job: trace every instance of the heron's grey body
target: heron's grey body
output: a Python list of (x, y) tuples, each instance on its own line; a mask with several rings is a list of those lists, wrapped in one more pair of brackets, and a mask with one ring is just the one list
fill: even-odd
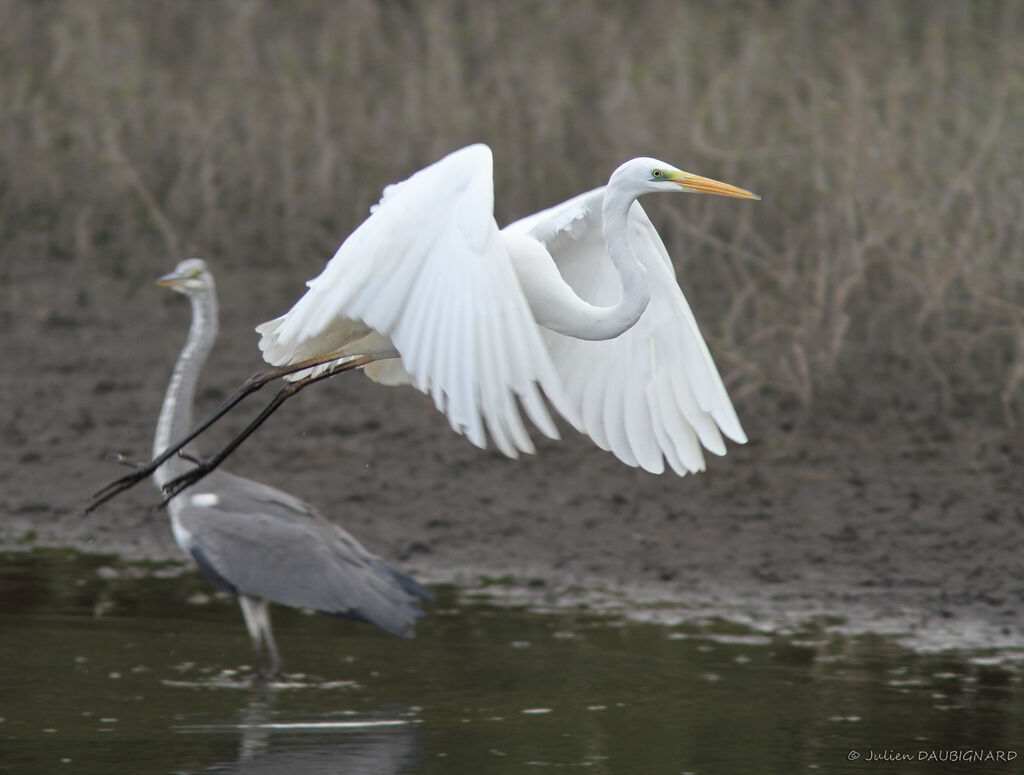
[[(281, 490), (218, 470), (167, 503), (175, 539), (213, 585), (238, 597), (258, 661), (264, 648), (270, 656), (272, 674), (280, 671), (281, 662), (270, 624), (268, 601), (369, 622), (398, 637), (412, 637), (415, 620), (423, 615), (419, 600), (432, 597), (420, 584), (367, 551), (354, 537), (320, 515), (312, 506)], [(167, 389), (154, 440), (154, 456), (191, 429), (194, 393), (199, 374), (217, 335), (217, 299), (212, 276), (202, 261), (189, 258), (159, 282), (188, 296), (192, 306), (192, 321), (185, 346), (180, 354)], [(190, 467), (186, 459), (174, 456), (156, 470), (152, 476), (158, 488)]]

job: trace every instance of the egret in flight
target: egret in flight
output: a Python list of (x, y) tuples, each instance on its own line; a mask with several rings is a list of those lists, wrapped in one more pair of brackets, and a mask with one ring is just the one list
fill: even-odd
[[(368, 622), (397, 637), (411, 638), (415, 620), (424, 615), (418, 599), (431, 599), (430, 593), (418, 583), (366, 550), (355, 538), (322, 516), (314, 507), (281, 490), (218, 470), (167, 504), (175, 541), (214, 586), (237, 597), (252, 641), (258, 667), (262, 667), (262, 651), (269, 653), (271, 674), (280, 673), (281, 661), (271, 628), (268, 603), (272, 602)], [(192, 321), (187, 340), (176, 364), (161, 408), (154, 440), (154, 456), (191, 428), (193, 399), (199, 375), (217, 335), (217, 302), (213, 277), (203, 260), (187, 259), (157, 283), (186, 295), (191, 301)], [(153, 479), (160, 488), (190, 467), (184, 456), (174, 455), (153, 472)]]
[[(283, 401), (309, 383), (341, 371), (360, 368), (372, 379), (383, 384), (409, 384), (430, 395), (453, 429), (481, 448), (490, 441), (509, 458), (535, 451), (522, 412), (548, 438), (560, 436), (542, 395), (568, 423), (627, 464), (660, 474), (667, 466), (680, 475), (705, 468), (702, 447), (721, 456), (726, 450), (722, 434), (740, 444), (747, 439), (675, 274), (663, 242), (637, 199), (644, 194), (690, 192), (758, 200), (750, 191), (684, 171), (655, 158), (634, 158), (615, 169), (606, 185), (499, 229), (495, 221), (492, 152), (485, 144), (464, 147), (387, 189), (369, 217), (351, 234), (289, 312), (256, 328), (265, 361), (278, 368), (253, 377), (182, 443), (187, 442), (252, 391), (279, 375), (290, 381), (254, 421), (221, 452), (168, 484), (168, 498), (212, 470)], [(134, 483), (130, 474), (96, 494), (90, 509)], [(175, 454), (174, 444), (162, 456)]]

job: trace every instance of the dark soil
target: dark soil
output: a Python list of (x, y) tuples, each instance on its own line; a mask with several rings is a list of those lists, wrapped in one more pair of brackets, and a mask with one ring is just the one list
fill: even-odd
[[(480, 578), (509, 578), (550, 604), (577, 587), (618, 591), (633, 601), (656, 599), (765, 626), (781, 626), (824, 613), (844, 618), (851, 631), (901, 632), (919, 647), (1024, 645), (1024, 507), (1016, 442), (1007, 430), (962, 419), (901, 424), (899, 418), (841, 419), (820, 404), (813, 416), (778, 407), (763, 396), (737, 403), (752, 442), (708, 461), (708, 471), (695, 477), (654, 476), (628, 468), (569, 430), (562, 442), (539, 441), (539, 454), (515, 462), (475, 448), (452, 432), (427, 398), (408, 388), (385, 388), (350, 373), (299, 394), (227, 463), (226, 468), (286, 489), (314, 503), (376, 551), (424, 580), (476, 585)], [(112, 461), (114, 451), (145, 460), (166, 379), (189, 324), (186, 302), (147, 283), (169, 268), (150, 260), (130, 279), (53, 267), (14, 267), (1, 303), (5, 367), (0, 382), (2, 412), (0, 459), (0, 547), (57, 545), (136, 558), (181, 558), (153, 487), (147, 482), (85, 518), (81, 513), (90, 493), (124, 471)], [(301, 277), (283, 267), (277, 274), (238, 270), (221, 276), (222, 336), (199, 396), (203, 411), (260, 366), (252, 326), (285, 310), (302, 290)], [(211, 433), (203, 448), (211, 449), (244, 423), (269, 389)]]

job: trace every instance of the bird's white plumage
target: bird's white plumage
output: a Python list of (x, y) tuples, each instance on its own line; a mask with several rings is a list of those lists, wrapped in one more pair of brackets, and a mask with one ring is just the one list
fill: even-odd
[[(460, 150), (402, 182), (388, 187), (372, 214), (343, 244), (297, 304), (283, 317), (258, 327), (265, 359), (274, 364), (294, 363), (313, 354), (387, 354), (391, 346), (401, 357), (401, 368), (419, 389), (431, 395), (438, 409), (448, 416), (452, 428), (483, 448), (488, 432), (499, 450), (512, 457), (535, 449), (520, 416), (518, 402), (545, 436), (559, 437), (537, 386), (542, 385), (549, 400), (567, 417), (573, 414), (517, 281), (494, 220), (491, 152), (486, 146), (476, 145)], [(369, 370), (369, 374), (391, 383), (403, 381), (394, 364)], [(387, 337), (374, 340), (372, 330)]]
[[(746, 437), (689, 306), (677, 282), (673, 266), (661, 238), (639, 203), (634, 201), (629, 214), (627, 239), (647, 271), (647, 285), (652, 299), (635, 326), (610, 340), (586, 341), (547, 330), (542, 332), (566, 392), (580, 416), (582, 428), (601, 448), (611, 451), (622, 461), (658, 474), (664, 470), (663, 458), (678, 475), (705, 468), (701, 445), (718, 455), (726, 453), (720, 430), (736, 442), (745, 443)], [(507, 226), (506, 230), (532, 235), (547, 247), (562, 277), (582, 299), (596, 305), (611, 305), (621, 293), (621, 283), (606, 250), (602, 230), (603, 186)]]
[[(547, 437), (559, 437), (537, 386), (564, 418), (623, 461), (660, 474), (667, 464), (679, 474), (704, 469), (703, 447), (719, 455), (726, 451), (721, 433), (742, 444), (746, 438), (691, 311), (679, 287), (666, 247), (635, 197), (652, 190), (680, 190), (689, 175), (668, 166), (651, 175), (655, 159), (638, 159), (621, 166), (607, 185), (499, 230), (494, 220), (492, 156), (488, 147), (476, 144), (453, 153), (398, 184), (388, 186), (369, 217), (345, 241), (309, 289), (286, 315), (259, 326), (260, 347), (269, 363), (283, 366), (316, 357), (372, 355), (377, 360), (366, 367), (367, 376), (389, 384), (410, 383), (429, 394), (456, 431), (483, 448), (488, 435), (506, 456), (534, 450), (519, 407)], [(606, 242), (605, 219), (618, 227), (615, 251)], [(614, 192), (613, 217), (604, 211)]]

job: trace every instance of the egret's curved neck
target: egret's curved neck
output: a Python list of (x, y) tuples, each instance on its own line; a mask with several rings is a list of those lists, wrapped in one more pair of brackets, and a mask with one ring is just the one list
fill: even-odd
[[(154, 437), (153, 450), (154, 458), (175, 441), (188, 434), (192, 425), (192, 410), (196, 386), (200, 372), (212, 347), (217, 334), (218, 319), (216, 293), (212, 287), (189, 295), (192, 309), (192, 319), (186, 343), (178, 358), (165, 394)], [(171, 458), (154, 472), (153, 479), (159, 489), (168, 481), (191, 467), (191, 463), (178, 456)]]
[(629, 212), (637, 198), (635, 194), (625, 192), (611, 184), (606, 188), (602, 208), (602, 227), (607, 251), (618, 273), (622, 287), (622, 296), (617, 304), (607, 310), (609, 322), (620, 328), (604, 338), (613, 338), (633, 326), (644, 312), (650, 300), (650, 293), (647, 286), (646, 270), (634, 252), (628, 240), (628, 224)]
[(606, 249), (617, 271), (621, 286), (621, 295), (618, 302), (610, 306), (596, 306), (581, 298), (562, 277), (547, 250), (533, 238), (512, 232), (503, 232), (503, 236), (534, 317), (539, 325), (570, 337), (586, 340), (605, 340), (614, 338), (633, 326), (645, 310), (650, 298), (646, 283), (646, 271), (631, 248), (627, 235), (628, 215), (636, 196), (620, 191), (614, 184), (605, 188), (602, 207), (603, 233)]

